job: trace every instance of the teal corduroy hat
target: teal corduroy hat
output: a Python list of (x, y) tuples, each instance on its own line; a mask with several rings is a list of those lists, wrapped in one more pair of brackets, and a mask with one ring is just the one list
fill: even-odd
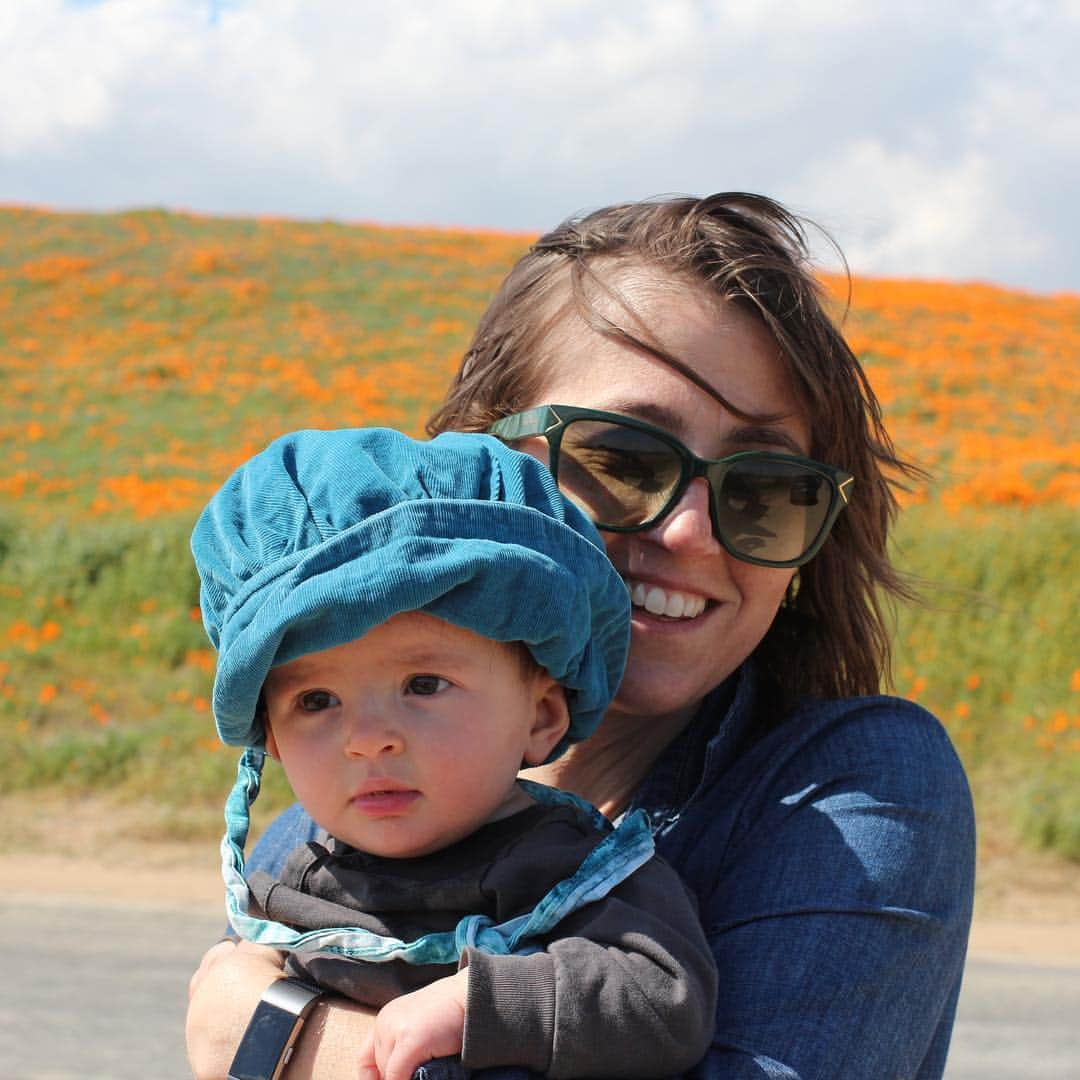
[(564, 500), (545, 466), (486, 435), (447, 433), (422, 443), (387, 428), (306, 431), (285, 435), (238, 469), (207, 505), (193, 531), (192, 548), (201, 581), (200, 600), (205, 628), (219, 656), (212, 705), (220, 739), (230, 745), (261, 746), (266, 736), (255, 710), (264, 681), (272, 666), (351, 641), (401, 611), (423, 611), (497, 641), (523, 641), (537, 662), (569, 691), (570, 729), (552, 756), (592, 733), (616, 690), (624, 667), (629, 641), (629, 602), (626, 587), (608, 560), (593, 524), (574, 506)]

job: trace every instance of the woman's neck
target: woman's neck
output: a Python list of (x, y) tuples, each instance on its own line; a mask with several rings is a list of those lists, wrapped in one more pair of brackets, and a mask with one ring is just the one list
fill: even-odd
[(652, 717), (628, 716), (610, 710), (594, 734), (582, 743), (576, 744), (554, 762), (525, 771), (522, 775), (529, 779), (572, 792), (592, 803), (611, 820), (626, 810), (635, 793), (663, 751), (695, 715), (696, 707), (676, 716)]

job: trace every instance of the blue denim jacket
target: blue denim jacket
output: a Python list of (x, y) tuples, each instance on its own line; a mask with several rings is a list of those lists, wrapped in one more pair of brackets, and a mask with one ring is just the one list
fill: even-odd
[[(757, 680), (751, 663), (706, 700), (696, 720), (666, 749), (632, 803), (649, 814), (659, 852), (679, 871), (698, 899), (701, 916), (720, 974), (715, 1037), (710, 1053), (690, 1075), (710, 1080), (938, 1080), (943, 1072), (962, 975), (973, 898), (974, 824), (970, 794), (961, 765), (940, 723), (919, 706), (890, 696), (803, 703), (776, 725), (759, 716)], [(248, 865), (275, 873), (288, 851), (311, 836), (311, 821), (296, 806), (271, 825)], [(419, 1071), (426, 1080), (446, 1080), (463, 1075), (454, 1061), (438, 1061)], [(483, 1072), (486, 1080), (528, 1077), (518, 1068)]]

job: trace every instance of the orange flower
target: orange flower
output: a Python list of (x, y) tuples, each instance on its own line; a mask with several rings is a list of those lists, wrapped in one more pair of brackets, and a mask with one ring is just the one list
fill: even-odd
[(196, 650), (188, 650), (185, 655), (185, 664), (195, 667), (204, 672), (212, 672), (215, 665), (215, 657), (213, 652), (208, 649), (198, 649)]
[(33, 628), (26, 622), (22, 620), (18, 620), (7, 627), (6, 635), (7, 639), (10, 643), (19, 643), (24, 642), (33, 638), (34, 632)]
[(60, 255), (52, 255), (24, 263), (20, 269), (21, 276), (31, 281), (41, 283), (54, 283), (84, 270), (92, 264), (89, 258)]

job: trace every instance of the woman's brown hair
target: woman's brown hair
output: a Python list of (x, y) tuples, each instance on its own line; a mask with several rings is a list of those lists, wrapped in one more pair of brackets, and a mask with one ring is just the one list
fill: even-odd
[(811, 431), (811, 455), (855, 475), (854, 495), (819, 554), (803, 568), (755, 655), (775, 692), (785, 700), (804, 695), (827, 698), (876, 693), (889, 676), (890, 640), (886, 601), (912, 597), (910, 588), (888, 560), (887, 539), (898, 508), (892, 485), (919, 472), (898, 457), (882, 422), (880, 406), (855, 355), (826, 311), (821, 287), (811, 270), (804, 223), (776, 201), (746, 193), (723, 193), (701, 199), (673, 198), (612, 206), (566, 222), (540, 239), (512, 269), (486, 310), (444, 402), (428, 423), (430, 434), (449, 429), (485, 431), (496, 419), (540, 402), (536, 397), (543, 380), (543, 344), (570, 311), (577, 311), (597, 332), (616, 337), (667, 362), (743, 419), (751, 419), (735, 409), (678, 358), (599, 312), (589, 295), (614, 292), (595, 272), (614, 266), (647, 266), (703, 288), (716, 300), (733, 303), (758, 317), (774, 335)]

